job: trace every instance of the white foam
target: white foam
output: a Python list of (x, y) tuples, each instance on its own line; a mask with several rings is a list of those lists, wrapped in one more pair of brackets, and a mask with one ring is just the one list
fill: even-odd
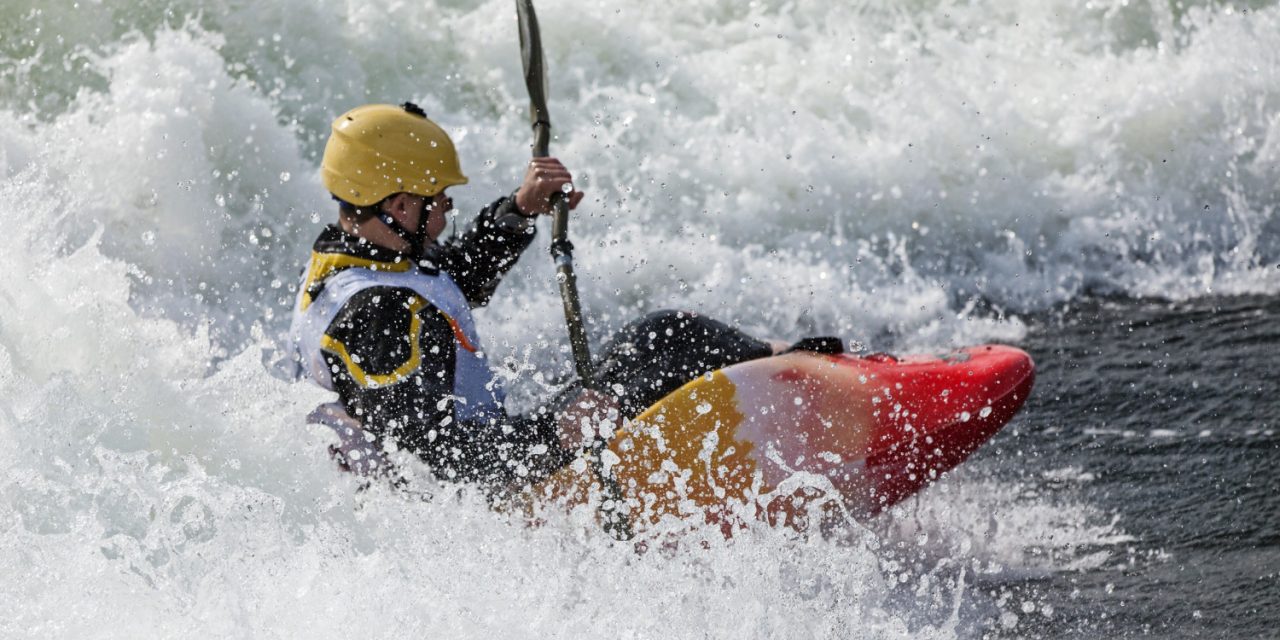
[[(886, 571), (862, 538), (847, 546), (756, 530), (729, 544), (637, 556), (571, 516), (535, 530), (512, 524), (468, 498), (415, 502), (377, 492), (363, 495), (324, 458), (325, 435), (298, 426), (324, 394), (268, 376), (261, 355), (282, 326), (307, 243), (333, 211), (316, 178), (317, 155), (333, 115), (362, 102), (416, 99), (457, 137), (472, 185), (455, 196), (466, 213), (517, 184), (529, 135), (511, 10), (507, 4), (285, 2), (212, 5), (179, 0), (162, 8), (121, 3), (19, 3), (0, 29), (0, 222), (0, 437), (0, 521), (12, 523), (0, 541), (0, 565), (30, 579), (2, 583), (3, 601), (21, 603), (0, 625), (0, 635), (284, 635), (334, 636), (356, 627), (377, 635), (627, 635), (794, 635), (955, 636), (953, 618), (920, 626), (883, 592), (900, 574)], [(765, 335), (837, 334), (881, 347), (922, 349), (1023, 336), (1017, 315), (1097, 292), (1177, 298), (1280, 290), (1275, 184), (1280, 175), (1280, 9), (1192, 8), (1180, 13), (1144, 3), (992, 2), (908, 8), (834, 3), (644, 3), (626, 6), (541, 1), (558, 153), (590, 194), (573, 225), (583, 294), (598, 337), (647, 309), (697, 308)], [(1088, 470), (1063, 469), (1014, 487), (973, 476), (949, 481), (886, 518), (889, 535), (935, 540), (917, 549), (975, 571), (1050, 572), (1095, 567), (1127, 536), (1107, 515), (1046, 492), (1040, 483), (1088, 482)], [(532, 395), (545, 392), (568, 361), (543, 235), (480, 319), (491, 352)], [(955, 597), (976, 597), (955, 585), (922, 585), (929, 606), (949, 611)]]

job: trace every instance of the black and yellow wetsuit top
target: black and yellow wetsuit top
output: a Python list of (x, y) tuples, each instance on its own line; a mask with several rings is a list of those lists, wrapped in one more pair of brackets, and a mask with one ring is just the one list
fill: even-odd
[[(355, 293), (345, 302), (326, 329), (321, 350), (343, 407), (371, 433), (419, 456), (440, 479), (504, 485), (549, 473), (569, 459), (560, 448), (550, 412), (544, 411), (528, 417), (509, 416), (503, 411), (481, 418), (459, 419), (455, 403), (467, 401), (455, 389), (455, 361), (458, 345), (468, 349), (467, 338), (451, 317), (408, 287), (374, 286)], [(320, 295), (330, 278), (348, 268), (394, 271), (438, 269), (448, 274), (472, 308), (487, 304), (501, 280), (534, 237), (535, 228), (517, 212), (511, 198), (502, 198), (487, 206), (464, 232), (429, 249), (426, 261), (380, 247), (344, 232), (337, 224), (326, 227), (315, 242), (300, 301), (303, 308)]]

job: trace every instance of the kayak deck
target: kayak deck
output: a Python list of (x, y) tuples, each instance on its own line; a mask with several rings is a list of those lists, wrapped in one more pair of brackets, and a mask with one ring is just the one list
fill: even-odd
[(854, 516), (870, 516), (914, 494), (963, 461), (1013, 417), (1029, 395), (1034, 379), (1034, 366), (1028, 354), (1008, 346), (986, 345), (957, 350), (940, 356), (826, 355), (798, 352), (738, 364), (692, 380), (625, 425), (610, 441), (597, 472), (566, 468), (534, 488), (541, 497), (579, 504), (601, 499), (598, 473), (602, 471), (612, 487), (606, 493), (607, 509), (622, 513), (637, 532), (670, 518), (720, 524), (729, 533), (733, 527), (760, 519), (804, 530), (814, 506), (843, 509)]

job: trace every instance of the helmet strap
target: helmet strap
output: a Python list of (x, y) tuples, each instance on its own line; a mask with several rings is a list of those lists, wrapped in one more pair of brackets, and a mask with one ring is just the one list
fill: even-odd
[(397, 236), (406, 242), (410, 248), (408, 252), (413, 258), (420, 260), (424, 258), (429, 240), (427, 236), (427, 219), (429, 215), (428, 211), (433, 201), (433, 197), (425, 196), (423, 215), (419, 222), (417, 231), (411, 232), (403, 226), (393, 217), (379, 207), (376, 214), (379, 220)]

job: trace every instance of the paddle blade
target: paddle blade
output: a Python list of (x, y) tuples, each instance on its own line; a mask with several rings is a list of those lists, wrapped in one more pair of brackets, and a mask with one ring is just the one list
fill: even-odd
[(531, 0), (516, 0), (516, 4), (523, 65), (526, 86), (530, 97), (530, 115), (535, 133), (533, 157), (544, 157), (548, 155), (550, 122), (547, 106), (547, 88), (545, 64), (536, 14)]

